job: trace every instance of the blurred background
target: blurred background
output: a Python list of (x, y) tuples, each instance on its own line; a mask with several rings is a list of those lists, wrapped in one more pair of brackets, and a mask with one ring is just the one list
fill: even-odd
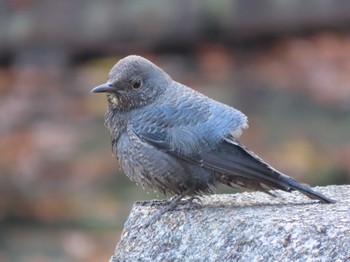
[[(74, 1), (0, 0), (0, 261), (108, 261), (118, 240), (125, 221), (134, 201), (163, 197), (147, 193), (138, 188), (121, 173), (111, 152), (110, 137), (103, 125), (106, 106), (105, 94), (89, 94), (93, 87), (106, 81), (109, 69), (120, 59), (129, 54), (142, 55), (160, 66), (176, 80), (220, 101), (240, 109), (249, 117), (250, 128), (244, 132), (241, 141), (275, 167), (300, 181), (314, 185), (347, 184), (350, 180), (350, 2), (333, 0), (257, 1), (247, 0), (225, 1), (157, 1), (125, 0), (116, 1), (78, 0)], [(235, 192), (231, 189), (220, 188), (217, 192)]]

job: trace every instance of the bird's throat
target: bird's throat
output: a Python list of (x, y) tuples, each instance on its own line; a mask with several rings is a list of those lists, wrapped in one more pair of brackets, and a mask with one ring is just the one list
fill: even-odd
[(124, 111), (128, 109), (128, 103), (121, 97), (115, 94), (107, 94), (107, 98), (109, 106), (110, 109), (118, 111)]

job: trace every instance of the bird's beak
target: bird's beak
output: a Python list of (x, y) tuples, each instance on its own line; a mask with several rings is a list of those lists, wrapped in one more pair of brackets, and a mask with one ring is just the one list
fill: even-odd
[(91, 90), (91, 93), (110, 93), (115, 91), (115, 89), (112, 84), (107, 82), (108, 83), (105, 83), (96, 87)]

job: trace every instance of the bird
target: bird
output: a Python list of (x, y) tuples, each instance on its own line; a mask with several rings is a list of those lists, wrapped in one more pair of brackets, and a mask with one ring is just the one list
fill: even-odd
[(247, 118), (241, 111), (210, 98), (174, 80), (162, 69), (147, 59), (136, 55), (129, 55), (116, 63), (110, 71), (108, 81), (92, 89), (91, 93), (107, 93), (108, 108), (105, 117), (105, 125), (111, 134), (112, 142), (112, 148), (121, 168), (128, 177), (137, 184), (174, 197), (169, 200), (169, 205), (160, 211), (156, 219), (166, 212), (175, 208), (184, 197), (195, 198), (204, 194), (212, 193), (217, 185), (221, 183), (232, 187), (264, 192), (273, 195), (272, 190), (282, 190), (288, 192), (296, 190), (312, 199), (316, 199), (323, 203), (334, 203), (335, 201), (314, 190), (308, 185), (299, 183), (271, 166), (239, 142), (239, 138), (243, 130), (248, 127)]

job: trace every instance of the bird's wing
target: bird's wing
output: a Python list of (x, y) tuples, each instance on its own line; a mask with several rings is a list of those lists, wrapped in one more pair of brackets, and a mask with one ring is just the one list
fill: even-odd
[(231, 179), (234, 182), (242, 183), (242, 186), (245, 187), (245, 183), (249, 183), (249, 186), (256, 187), (255, 190), (281, 189), (286, 191), (290, 191), (293, 189), (291, 183), (293, 181), (286, 181), (286, 178), (289, 178), (273, 168), (257, 156), (257, 155), (250, 151), (236, 140), (230, 136), (226, 136), (217, 146), (214, 150), (201, 153), (201, 160), (204, 166), (206, 167), (228, 175), (226, 178), (229, 183)]
[(271, 189), (280, 189), (289, 192), (293, 190), (297, 190), (311, 198), (320, 200), (326, 203), (333, 203), (334, 201), (319, 193), (314, 191), (307, 185), (300, 184), (293, 179), (276, 170), (261, 159), (257, 155), (250, 151), (229, 135), (225, 137), (217, 144), (215, 148), (204, 151), (193, 152), (192, 154), (187, 154), (168, 143), (166, 137), (166, 133), (163, 132), (143, 133), (138, 134), (141, 139), (154, 146), (160, 149), (186, 161), (215, 171), (222, 174), (221, 181), (229, 185), (234, 185), (249, 189), (264, 191)]
[[(185, 155), (191, 155), (195, 154), (199, 151), (205, 151), (215, 147), (218, 142), (227, 134), (231, 134), (237, 138), (240, 134), (242, 129), (247, 127), (247, 119), (245, 115), (238, 110), (208, 98), (190, 89), (175, 85), (170, 94), (167, 94), (166, 102), (159, 104), (155, 103), (141, 110), (137, 110), (131, 117), (130, 128), (138, 134), (148, 134), (150, 139), (157, 137), (157, 140), (162, 140), (166, 143), (168, 148), (172, 148), (176, 151), (180, 152)], [(182, 94), (181, 99), (177, 98), (180, 91)], [(181, 88), (177, 91), (176, 87)]]
[(191, 162), (216, 171), (220, 173), (236, 176), (238, 180), (241, 178), (247, 180), (252, 180), (264, 182), (264, 184), (269, 185), (272, 187), (289, 191), (291, 189), (283, 183), (280, 184), (281, 174), (264, 162), (257, 156), (242, 145), (231, 138), (225, 138), (215, 146), (215, 148), (207, 150), (201, 150), (190, 154), (186, 154), (179, 148), (175, 147), (167, 141), (167, 136), (166, 132), (154, 132), (150, 133), (140, 132), (137, 135), (144, 141), (162, 150), (186, 161)]

